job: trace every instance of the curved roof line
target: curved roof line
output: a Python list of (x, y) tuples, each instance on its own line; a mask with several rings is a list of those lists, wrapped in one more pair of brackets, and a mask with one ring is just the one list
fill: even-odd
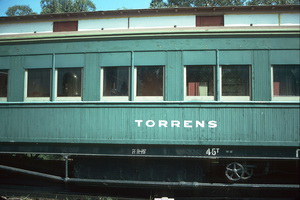
[(216, 7), (202, 7), (170, 8), (148, 9), (139, 9), (119, 10), (99, 11), (87, 12), (65, 13), (46, 14), (32, 15), (20, 16), (0, 17), (0, 22), (7, 22), (5, 23), (23, 21), (48, 20), (50, 19), (54, 21), (57, 20), (68, 20), (83, 19), (102, 18), (106, 18), (110, 17), (114, 18), (118, 18), (136, 16), (142, 16), (181, 15), (191, 14), (192, 15), (212, 15), (244, 13), (267, 13), (294, 12), (300, 12), (300, 5), (278, 5), (274, 6), (238, 6)]

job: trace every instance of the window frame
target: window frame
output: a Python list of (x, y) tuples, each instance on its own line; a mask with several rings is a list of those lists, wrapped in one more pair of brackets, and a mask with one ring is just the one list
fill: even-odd
[[(133, 87), (134, 101), (164, 101), (165, 97), (165, 66), (163, 65), (136, 65), (138, 66), (134, 66), (134, 83)], [(163, 86), (162, 87), (163, 89), (162, 94), (163, 92), (162, 96), (138, 96), (137, 93), (137, 88), (138, 78), (137, 73), (139, 67), (162, 67), (163, 74), (162, 77), (163, 78), (162, 82)]]
[(0, 97), (0, 102), (7, 102), (8, 100), (9, 90), (8, 92), (9, 86), (9, 70), (7, 69), (0, 69), (0, 71), (4, 71), (2, 72), (6, 71), (7, 73), (7, 93), (6, 97)]
[[(220, 97), (220, 101), (251, 101), (252, 99), (252, 65), (237, 65), (233, 64), (235, 65), (221, 65), (219, 66), (220, 70), (219, 79), (219, 86), (220, 90), (219, 93)], [(241, 66), (247, 66), (249, 74), (248, 73), (249, 79), (249, 89), (248, 87), (249, 92), (249, 96), (224, 96), (222, 95), (223, 89), (222, 87), (223, 83), (222, 79), (223, 67), (227, 67), (229, 66), (235, 66), (237, 68)]]
[[(184, 68), (184, 100), (187, 101), (215, 101), (216, 93), (216, 72), (215, 70), (216, 66), (214, 65), (185, 65)], [(187, 80), (187, 67), (212, 67), (213, 69), (213, 84), (214, 95), (212, 96), (188, 96), (187, 93), (187, 86), (186, 88)]]
[(274, 101), (300, 101), (300, 96), (275, 96), (274, 93), (274, 67), (285, 66), (298, 66), (297, 64), (293, 64), (283, 65), (277, 64), (275, 65), (271, 65), (271, 100)]
[[(24, 97), (24, 101), (51, 101), (52, 82), (53, 81), (52, 74), (52, 69), (46, 68), (27, 68), (25, 71), (25, 76), (24, 83), (25, 81), (24, 88), (25, 93), (24, 91), (25, 96)], [(50, 77), (50, 92), (49, 90), (50, 94), (49, 97), (28, 97), (28, 70), (33, 70), (35, 69), (48, 69), (50, 74), (49, 73)]]
[[(100, 72), (100, 101), (104, 101), (111, 102), (115, 101), (116, 102), (125, 102), (130, 100), (131, 85), (131, 75), (130, 77), (131, 71), (131, 66), (107, 66), (105, 67), (101, 67)], [(128, 95), (126, 96), (104, 96), (103, 91), (104, 93), (104, 72), (105, 68), (117, 68), (115, 67), (120, 68), (128, 68)]]
[[(64, 67), (60, 68), (56, 68), (55, 71), (55, 101), (82, 101), (83, 95), (83, 84), (84, 72), (84, 68), (82, 67), (67, 67), (63, 68)], [(58, 96), (58, 71), (62, 69), (80, 69), (81, 75), (81, 95), (79, 96)]]

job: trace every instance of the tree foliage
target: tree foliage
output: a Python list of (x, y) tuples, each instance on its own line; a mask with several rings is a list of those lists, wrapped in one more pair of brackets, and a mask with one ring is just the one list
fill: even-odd
[(247, 2), (247, 5), (284, 5), (295, 4), (299, 4), (300, 1), (298, 0), (249, 0), (251, 1)]
[(41, 0), (40, 4), (42, 9), (41, 15), (42, 14), (59, 13), (74, 12), (78, 12), (95, 11), (96, 9), (96, 7), (94, 3), (90, 0)]
[(295, 4), (299, 4), (299, 0), (247, 0), (196, 0), (152, 0), (150, 4), (150, 8), (161, 8), (182, 7), (191, 7), (210, 6), (214, 6), (212, 7), (219, 6), (235, 6), (256, 5), (276, 5)]
[(74, 11), (72, 12), (79, 12), (94, 11), (96, 10), (96, 7), (94, 3), (90, 0), (75, 0), (74, 5)]
[(168, 7), (167, 4), (168, 3), (166, 3), (162, 0), (152, 0), (150, 4), (150, 8), (164, 8)]
[(6, 12), (6, 15), (9, 16), (20, 16), (25, 15), (38, 14), (34, 12), (33, 11), (29, 6), (25, 5), (14, 5), (16, 6), (9, 7)]
[(150, 4), (150, 8), (157, 8), (176, 7), (190, 7), (209, 6), (242, 6), (247, 1), (245, 0), (168, 0), (167, 2), (163, 0), (152, 0)]

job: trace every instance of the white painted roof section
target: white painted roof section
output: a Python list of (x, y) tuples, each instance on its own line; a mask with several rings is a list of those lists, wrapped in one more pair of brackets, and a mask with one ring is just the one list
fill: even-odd
[(136, 17), (130, 18), (130, 28), (133, 29), (138, 29), (143, 28), (141, 29), (148, 28), (165, 28), (184, 27), (194, 27), (196, 26), (196, 22), (195, 15), (188, 15), (186, 16), (169, 16), (141, 17)]
[(42, 33), (53, 32), (53, 22), (33, 22), (29, 23), (25, 23), (7, 24), (0, 24), (0, 35), (20, 34), (35, 33)]
[(103, 11), (76, 13), (64, 13), (41, 15), (22, 16), (4, 17), (0, 17), (0, 35), (26, 34), (35, 33), (53, 33), (53, 22), (60, 21), (78, 21), (78, 32), (82, 31), (121, 30), (154, 29), (169, 28), (196, 28), (196, 16), (224, 16), (224, 27), (240, 27), (259, 26), (263, 27), (286, 26), (300, 26), (300, 20), (299, 5), (284, 6), (251, 6), (229, 7), (207, 7), (185, 8), (148, 9), (137, 10), (107, 11)]
[(278, 14), (254, 14), (248, 15), (244, 14), (241, 14), (237, 15), (224, 15), (224, 26), (278, 26), (279, 24), (278, 18)]
[(224, 26), (281, 26), (286, 25), (284, 26), (293, 25), (300, 25), (300, 14), (294, 13), (296, 14), (236, 14), (238, 15), (232, 14), (228, 15), (224, 15)]
[(78, 31), (82, 31), (99, 30), (107, 30), (128, 29), (128, 18), (111, 18), (109, 19), (97, 19), (83, 20), (79, 20), (78, 23)]
[(294, 13), (290, 14), (280, 14), (280, 25), (291, 26), (295, 26), (300, 25), (300, 14)]

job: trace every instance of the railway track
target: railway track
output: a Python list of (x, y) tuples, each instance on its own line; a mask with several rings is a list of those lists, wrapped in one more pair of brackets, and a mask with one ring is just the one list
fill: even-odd
[(58, 185), (49, 187), (41, 186), (11, 185), (0, 184), (0, 200), (73, 200), (150, 200), (161, 199), (158, 197), (168, 196), (177, 200), (219, 200), (223, 199), (234, 200), (297, 200), (299, 197), (299, 191), (288, 191), (281, 190), (271, 191), (253, 190), (249, 191), (243, 190), (244, 191), (232, 190), (218, 190), (206, 191), (202, 190), (197, 194), (191, 191), (185, 191), (169, 192), (166, 190), (158, 190), (154, 191), (129, 188), (119, 189), (121, 188), (92, 187), (88, 186), (84, 187)]

